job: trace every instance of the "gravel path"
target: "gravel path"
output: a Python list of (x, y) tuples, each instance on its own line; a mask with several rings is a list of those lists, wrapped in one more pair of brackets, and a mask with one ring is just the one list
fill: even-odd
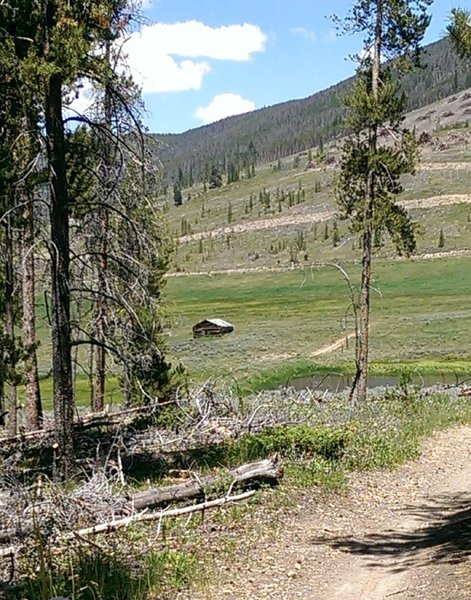
[(471, 598), (471, 427), (455, 427), (439, 434), (425, 444), (421, 458), (396, 470), (352, 474), (347, 495), (333, 494), (318, 498), (315, 492), (293, 493), (294, 507), (287, 509), (286, 517), (276, 531), (269, 527), (252, 544), (241, 539), (230, 565), (220, 559), (218, 584), (201, 595), (194, 593), (179, 598), (226, 600), (260, 599), (365, 600), (463, 600)]

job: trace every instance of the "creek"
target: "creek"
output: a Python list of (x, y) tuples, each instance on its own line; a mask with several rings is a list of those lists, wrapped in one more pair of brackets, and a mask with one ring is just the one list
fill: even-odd
[[(335, 373), (306, 376), (291, 379), (287, 384), (298, 390), (307, 388), (321, 391), (340, 392), (351, 386), (353, 375)], [(470, 382), (471, 378), (470, 374), (441, 373), (421, 375), (414, 374), (407, 380), (407, 384), (422, 387), (430, 387), (438, 385), (450, 385), (454, 386), (460, 383)], [(382, 387), (397, 387), (401, 381), (401, 375), (373, 375), (368, 376), (368, 388), (371, 389)]]

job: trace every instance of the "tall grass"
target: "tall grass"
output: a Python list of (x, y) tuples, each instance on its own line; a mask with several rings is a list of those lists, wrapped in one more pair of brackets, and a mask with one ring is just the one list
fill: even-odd
[(201, 582), (206, 577), (196, 555), (183, 550), (173, 549), (154, 550), (139, 556), (134, 547), (128, 555), (125, 550), (126, 538), (122, 537), (115, 551), (103, 551), (91, 546), (68, 552), (60, 559), (52, 556), (50, 550), (43, 554), (36, 574), (24, 579), (21, 583), (21, 589), (6, 593), (5, 600), (49, 600), (54, 596), (63, 596), (70, 600), (149, 600), (176, 593), (185, 588), (189, 588), (196, 578)]

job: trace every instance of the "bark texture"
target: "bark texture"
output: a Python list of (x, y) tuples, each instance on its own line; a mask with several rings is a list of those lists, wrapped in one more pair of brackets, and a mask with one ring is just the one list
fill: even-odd
[(25, 203), (23, 219), (22, 260), (22, 302), (23, 322), (22, 331), (23, 335), (24, 357), (25, 393), (26, 401), (26, 427), (28, 431), (37, 430), (42, 426), (42, 410), (39, 381), (36, 347), (36, 320), (35, 295), (34, 221), (33, 197), (31, 191), (26, 191), (22, 198)]
[(46, 106), (45, 117), (50, 170), (50, 183), (51, 195), (50, 218), (51, 240), (50, 248), (51, 260), (52, 318), (52, 356), (54, 415), (57, 450), (56, 459), (56, 478), (66, 478), (72, 469), (74, 461), (74, 446), (73, 425), (74, 405), (72, 377), (70, 319), (69, 228), (69, 213), (66, 174), (64, 131), (62, 117), (62, 77), (58, 72), (49, 76), (46, 93)]

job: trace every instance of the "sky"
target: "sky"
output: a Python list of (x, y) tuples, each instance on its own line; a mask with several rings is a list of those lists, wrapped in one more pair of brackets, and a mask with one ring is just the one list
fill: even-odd
[[(303, 98), (337, 83), (353, 74), (356, 65), (347, 57), (362, 50), (361, 38), (350, 36), (338, 36), (330, 18), (333, 13), (344, 17), (353, 4), (353, 0), (143, 0), (143, 20), (140, 31), (134, 32), (124, 46), (133, 77), (142, 88), (146, 109), (145, 124), (152, 133), (179, 133), (229, 116), (298, 98)], [(449, 12), (457, 4), (470, 8), (471, 0), (436, 0), (431, 8), (432, 21), (425, 38), (426, 44), (444, 37)]]

